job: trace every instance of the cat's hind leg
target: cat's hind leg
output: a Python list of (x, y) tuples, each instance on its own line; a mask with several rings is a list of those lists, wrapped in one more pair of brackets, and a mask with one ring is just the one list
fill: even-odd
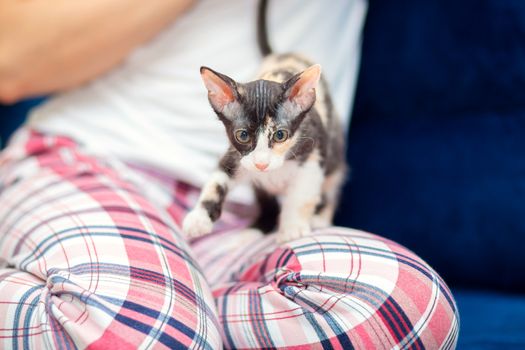
[(311, 225), (313, 229), (324, 228), (331, 226), (333, 219), (339, 200), (341, 189), (346, 177), (346, 172), (344, 168), (335, 170), (332, 174), (327, 176), (323, 184), (321, 198), (315, 209), (315, 211), (311, 221)]

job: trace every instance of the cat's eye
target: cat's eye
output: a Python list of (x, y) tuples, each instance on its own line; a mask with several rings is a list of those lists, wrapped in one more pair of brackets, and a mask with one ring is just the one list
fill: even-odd
[(241, 129), (242, 130), (237, 130), (235, 133), (235, 137), (238, 142), (244, 144), (248, 143), (250, 141), (250, 137), (249, 133), (245, 130)]
[(280, 129), (281, 130), (277, 130), (273, 135), (273, 140), (276, 142), (284, 142), (288, 137), (288, 133), (286, 130)]

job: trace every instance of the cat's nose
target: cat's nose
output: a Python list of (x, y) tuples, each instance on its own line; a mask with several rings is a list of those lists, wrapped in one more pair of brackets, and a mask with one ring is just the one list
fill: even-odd
[(260, 170), (262, 171), (266, 169), (268, 167), (268, 163), (255, 163), (255, 167)]

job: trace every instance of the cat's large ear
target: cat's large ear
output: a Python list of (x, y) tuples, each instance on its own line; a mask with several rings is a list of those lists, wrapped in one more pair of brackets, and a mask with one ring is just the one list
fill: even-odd
[(311, 66), (302, 72), (289, 79), (285, 84), (286, 91), (285, 92), (285, 97), (303, 112), (311, 108), (316, 99), (315, 90), (319, 81), (321, 73), (321, 67), (318, 63)]
[(226, 106), (236, 101), (238, 97), (237, 87), (234, 80), (223, 74), (214, 71), (207, 67), (201, 67), (200, 70), (201, 76), (208, 91), (208, 96), (210, 103), (216, 112), (223, 113)]

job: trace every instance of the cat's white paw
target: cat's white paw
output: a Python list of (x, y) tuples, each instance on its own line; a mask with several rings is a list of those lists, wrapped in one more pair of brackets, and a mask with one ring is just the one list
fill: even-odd
[(299, 222), (291, 224), (283, 225), (279, 230), (277, 234), (276, 241), (280, 244), (285, 243), (307, 236), (311, 234), (311, 226), (307, 223), (302, 223)]
[(329, 220), (324, 217), (320, 215), (314, 215), (311, 220), (311, 226), (313, 230), (317, 229), (321, 229), (326, 228), (332, 226), (332, 224)]
[(183, 221), (183, 230), (186, 235), (190, 238), (196, 238), (211, 232), (213, 228), (213, 223), (205, 209), (201, 208), (195, 208), (187, 214)]

